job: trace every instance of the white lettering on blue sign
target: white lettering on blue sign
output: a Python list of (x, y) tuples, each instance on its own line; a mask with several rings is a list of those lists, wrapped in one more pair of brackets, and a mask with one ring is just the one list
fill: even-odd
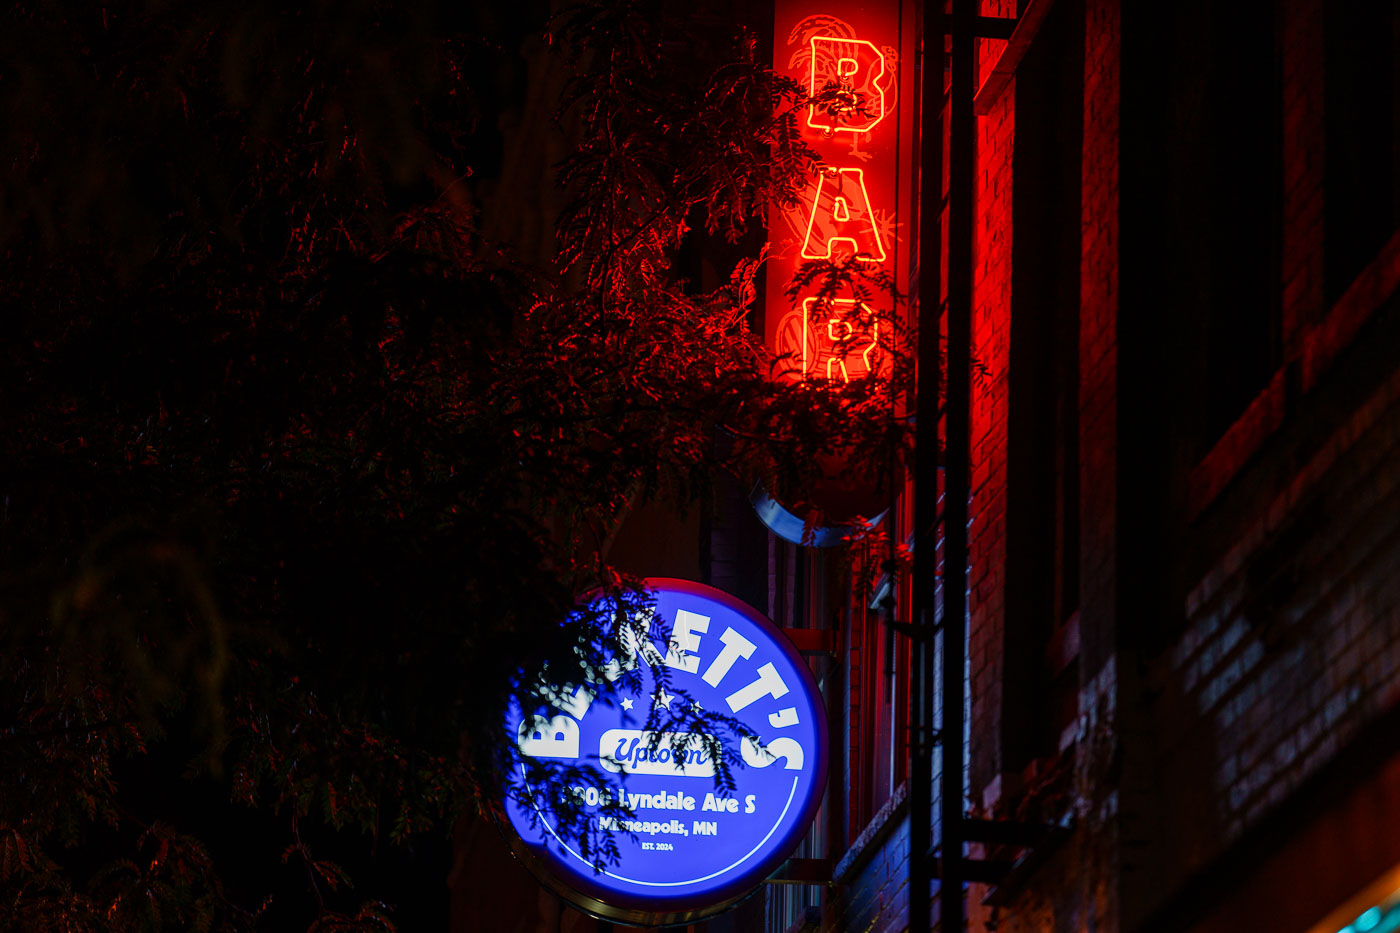
[[(525, 848), (568, 890), (618, 909), (661, 915), (693, 911), (735, 899), (763, 880), (802, 839), (818, 806), (825, 781), (826, 729), (820, 695), (804, 660), (775, 626), (752, 608), (711, 587), (685, 581), (648, 580), (656, 598), (656, 616), (670, 628), (663, 643), (636, 636), (624, 640), (623, 656), (610, 659), (599, 682), (558, 689), (543, 697), (559, 714), (527, 718), (514, 711), (507, 726), (522, 756), (569, 765), (592, 764), (626, 782), (613, 787), (572, 786), (564, 792), (586, 810), (613, 808), (590, 819), (595, 830), (613, 834), (619, 859), (595, 872), (594, 862), (550, 823), (548, 809), (539, 805), (544, 789), (525, 785), (506, 805), (506, 815)], [(689, 713), (692, 707), (737, 719), (754, 738), (717, 728), (711, 733), (648, 730), (646, 716)], [(717, 752), (732, 762), (733, 791), (715, 786)], [(641, 684), (620, 679), (624, 671), (637, 671)], [(653, 666), (666, 673), (665, 688), (656, 682)], [(685, 819), (663, 815), (668, 811), (686, 814)], [(523, 766), (515, 780), (526, 781)]]

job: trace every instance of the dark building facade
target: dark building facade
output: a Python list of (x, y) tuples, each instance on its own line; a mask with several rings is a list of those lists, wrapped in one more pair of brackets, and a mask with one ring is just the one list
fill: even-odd
[[(1020, 18), (1011, 40), (978, 39), (973, 231), (948, 230), (945, 250), (972, 236), (972, 354), (986, 369), (971, 381), (966, 812), (972, 817), (1055, 826), (1032, 845), (969, 841), (988, 877), (968, 887), (969, 930), (1258, 930), (1336, 933), (1396, 926), (1400, 622), (1400, 407), (1400, 238), (1397, 234), (1397, 8), (1391, 3), (1360, 6), (1303, 0), (1250, 7), (1207, 0), (1170, 5), (1061, 0), (1053, 4), (981, 4), (982, 16)], [(874, 826), (843, 859), (820, 929), (903, 930), (909, 854), (905, 829)]]
[[(966, 917), (971, 931), (1363, 933), (1400, 927), (1400, 625), (1400, 6), (1291, 0), (1255, 5), (1206, 0), (1154, 5), (1113, 0), (998, 0), (976, 4), (971, 139), (947, 113), (958, 104), (957, 66), (942, 49), (903, 64), (943, 70), (944, 99), (919, 102), (926, 137), (908, 179), (960, 179), (948, 166), (959, 146), (972, 153), (970, 224), (939, 214), (942, 292), (957, 278), (949, 262), (970, 262), (967, 523), (965, 678), (937, 689), (965, 696)], [(928, 821), (934, 843), (944, 837), (936, 795), (910, 793), (910, 731), (920, 682), (916, 641), (937, 629), (909, 613), (913, 579), (892, 579), (893, 615), (851, 583), (882, 555), (801, 547), (764, 528), (735, 483), (686, 518), (640, 515), (621, 533), (609, 558), (631, 572), (696, 578), (735, 594), (795, 633), (826, 694), (833, 748), (827, 796), (811, 833), (785, 870), (742, 906), (696, 931), (901, 931), (911, 927), (911, 822)], [(928, 554), (941, 548), (941, 532), (915, 535), (913, 496), (941, 494), (910, 474), (886, 530)], [(587, 930), (605, 928), (540, 895), (539, 912), (519, 916), (520, 929)], [(927, 36), (931, 9), (912, 6), (900, 27)], [(934, 925), (940, 916), (938, 862), (931, 859)], [(913, 565), (942, 579), (935, 559)]]

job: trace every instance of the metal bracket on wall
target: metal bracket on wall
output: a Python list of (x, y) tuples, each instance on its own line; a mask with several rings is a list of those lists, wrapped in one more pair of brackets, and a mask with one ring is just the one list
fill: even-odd
[[(1018, 875), (1022, 875), (1042, 860), (1036, 852), (1053, 850), (1054, 846), (1049, 844), (1068, 835), (1067, 827), (1057, 824), (1035, 823), (1010, 820), (992, 820), (976, 818), (964, 818), (961, 822), (961, 837), (964, 841), (1026, 850), (1016, 858), (961, 858), (959, 874), (964, 881), (997, 886)], [(933, 851), (926, 856), (932, 877), (942, 877), (942, 858)], [(993, 902), (993, 895), (988, 897), (987, 902)]]
[[(1063, 824), (965, 818), (961, 822), (961, 837), (964, 841), (984, 844), (996, 850), (1022, 850), (1015, 858), (964, 858), (960, 860), (959, 876), (965, 881), (985, 884), (994, 888), (983, 900), (988, 905), (1004, 904), (1070, 833), (1069, 825)], [(942, 859), (933, 851), (926, 856), (932, 877), (942, 877)]]
[(828, 885), (833, 883), (832, 877), (833, 865), (831, 859), (821, 858), (794, 858), (786, 859), (765, 881), (766, 884), (783, 884)]
[(929, 749), (941, 747), (943, 743), (943, 733), (941, 729), (930, 729), (927, 733), (927, 743), (921, 740), (917, 730), (911, 729), (911, 741), (916, 747)]
[[(879, 610), (887, 607), (887, 601), (893, 598), (894, 594), (895, 579), (893, 571), (897, 570), (897, 564), (887, 560), (882, 567), (882, 572), (874, 587), (868, 608), (872, 610)], [(905, 537), (904, 544), (907, 554), (913, 556), (916, 538), (915, 532), (911, 532)]]
[(891, 619), (885, 623), (895, 631), (913, 640), (918, 640), (929, 637), (936, 634), (936, 630), (932, 631), (925, 630), (911, 623)]
[(1013, 21), (1014, 29), (1001, 36), (986, 36), (978, 32), (979, 37), (1004, 39), (1008, 43), (1001, 51), (991, 71), (974, 96), (973, 108), (976, 115), (985, 116), (992, 110), (1009, 84), (1053, 4), (1053, 0), (1029, 0), (1019, 18)]
[(990, 829), (1001, 821), (968, 821), (979, 825), (968, 830), (968, 837), (995, 845), (1001, 844), (1022, 849), (1021, 853), (1013, 860), (1010, 867), (983, 899), (983, 903), (992, 906), (1004, 906), (1012, 901), (1042, 864), (1071, 836), (1073, 819), (1069, 817), (1057, 824), (1031, 824), (1007, 822), (1004, 829)]

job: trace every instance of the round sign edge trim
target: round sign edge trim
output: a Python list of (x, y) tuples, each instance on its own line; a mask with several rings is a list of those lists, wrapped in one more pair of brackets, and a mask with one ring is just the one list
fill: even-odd
[[(801, 686), (808, 697), (817, 720), (815, 726), (817, 768), (813, 774), (813, 793), (798, 819), (774, 847), (764, 871), (750, 873), (751, 881), (730, 882), (714, 889), (715, 901), (698, 905), (693, 898), (670, 896), (643, 897), (594, 887), (581, 871), (549, 852), (547, 844), (528, 843), (512, 825), (503, 801), (494, 801), (490, 812), (511, 850), (537, 880), (587, 914), (598, 919), (661, 926), (689, 923), (717, 916), (751, 896), (784, 861), (810, 829), (825, 796), (829, 780), (829, 725), (822, 690), (807, 662), (780, 625), (742, 599), (712, 585), (679, 577), (642, 577), (644, 588), (656, 596), (662, 589), (713, 601), (758, 627), (771, 629), (770, 639), (800, 675)], [(599, 595), (599, 588), (584, 593), (577, 603), (584, 606)], [(553, 870), (559, 864), (565, 872)]]

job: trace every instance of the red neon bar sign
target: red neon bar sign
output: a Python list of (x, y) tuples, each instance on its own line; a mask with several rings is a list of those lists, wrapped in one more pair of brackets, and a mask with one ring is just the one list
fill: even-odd
[(770, 217), (770, 255), (767, 284), (765, 337), (779, 360), (776, 377), (819, 383), (842, 383), (888, 371), (889, 356), (882, 342), (890, 337), (893, 295), (818, 297), (816, 285), (792, 302), (784, 294), (795, 274), (808, 262), (856, 263), (866, 271), (884, 271), (898, 282), (906, 244), (900, 218), (910, 193), (899, 186), (898, 167), (912, 164), (900, 152), (912, 150), (910, 119), (901, 66), (901, 22), (912, 23), (912, 15), (900, 18), (901, 0), (855, 5), (837, 15), (814, 8), (809, 0), (777, 0), (774, 68), (802, 82), (812, 100), (800, 125), (804, 140), (818, 152), (822, 163), (796, 208), (775, 210)]

